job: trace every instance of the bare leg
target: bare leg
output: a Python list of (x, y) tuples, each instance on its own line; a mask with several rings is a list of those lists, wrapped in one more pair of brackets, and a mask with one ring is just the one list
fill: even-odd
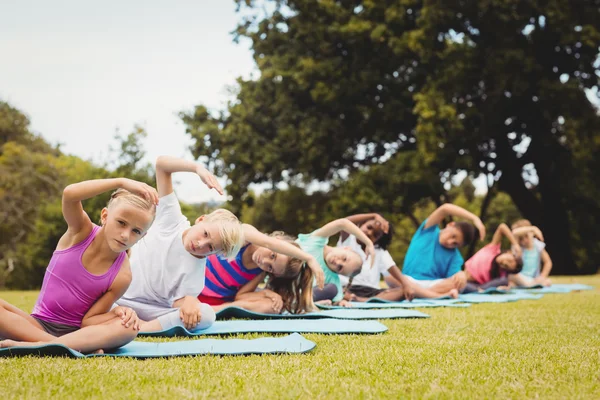
[(518, 274), (513, 274), (509, 275), (509, 282), (514, 286), (522, 287), (526, 287), (530, 286), (535, 283), (533, 280), (527, 277), (520, 273)]
[(240, 307), (246, 310), (260, 313), (273, 314), (278, 314), (273, 308), (273, 303), (271, 299), (261, 296), (262, 297), (248, 298), (244, 299), (222, 304), (217, 306), (212, 306), (216, 313), (217, 312), (222, 309), (232, 306)]
[(430, 297), (436, 297), (449, 295), (452, 289), (461, 290), (464, 288), (464, 284), (462, 287), (457, 286), (455, 280), (451, 278), (447, 278), (434, 285), (431, 288), (427, 289), (438, 294), (435, 296), (427, 296)]
[(19, 346), (34, 346), (52, 343), (65, 345), (70, 348), (83, 353), (88, 353), (95, 352), (101, 349), (107, 349), (120, 347), (132, 341), (137, 335), (137, 331), (131, 327), (127, 328), (123, 326), (119, 317), (117, 317), (103, 324), (88, 326), (66, 335), (56, 338), (52, 337), (52, 340), (46, 340), (35, 342), (22, 342), (7, 340), (0, 342), (0, 348)]
[(44, 330), (42, 326), (32, 317), (28, 314), (0, 298), (0, 337), (9, 338), (20, 341), (49, 341), (55, 338)]
[(155, 332), (164, 330), (158, 319), (153, 319), (155, 320), (147, 321), (141, 321), (140, 327), (140, 331), (143, 332)]

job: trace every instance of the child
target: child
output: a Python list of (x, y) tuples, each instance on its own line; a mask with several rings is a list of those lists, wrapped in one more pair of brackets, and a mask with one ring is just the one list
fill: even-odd
[[(216, 255), (209, 256), (207, 261), (206, 284), (198, 298), (202, 302), (213, 305), (216, 311), (228, 306), (238, 306), (255, 312), (272, 313), (280, 313), (285, 310), (291, 313), (300, 313), (314, 310), (312, 291), (313, 279), (316, 279), (319, 287), (323, 287), (323, 271), (314, 257), (302, 251), (294, 239), (281, 232), (275, 232), (268, 236), (260, 232), (251, 225), (243, 224), (246, 243), (232, 261)], [(265, 290), (255, 291), (258, 285), (268, 278)]]
[(373, 243), (358, 227), (346, 218), (342, 218), (328, 223), (310, 234), (299, 234), (297, 241), (303, 250), (315, 257), (321, 266), (325, 276), (325, 285), (324, 289), (313, 288), (313, 298), (314, 302), (333, 303), (345, 306), (351, 305), (343, 299), (343, 291), (338, 274), (349, 277), (353, 277), (360, 273), (363, 262), (360, 255), (348, 247), (332, 247), (327, 245), (329, 237), (342, 231), (354, 234), (365, 244), (365, 253), (374, 261), (375, 251)]
[[(404, 260), (403, 274), (422, 287), (431, 289), (439, 293), (444, 293), (451, 289), (462, 290), (466, 284), (466, 275), (461, 270), (464, 260), (458, 248), (467, 245), (476, 240), (478, 233), (481, 240), (485, 237), (485, 227), (477, 216), (458, 206), (448, 203), (440, 206), (424, 221), (413, 236)], [(471, 220), (474, 225), (464, 222), (451, 222), (441, 231), (438, 225), (448, 216), (453, 216)]]
[[(152, 223), (158, 198), (156, 191), (146, 184), (123, 178), (86, 181), (68, 186), (63, 190), (62, 211), (69, 228), (59, 241), (47, 268), (39, 297), (31, 315), (0, 299), (0, 336), (10, 339), (0, 342), (0, 347), (33, 346), (49, 343), (61, 344), (83, 353), (103, 351), (102, 349), (119, 347), (133, 340), (139, 329), (139, 322), (135, 312), (125, 307), (117, 307), (111, 310), (112, 304), (125, 292), (131, 281), (131, 272), (126, 251), (146, 234)], [(101, 211), (101, 228), (92, 223), (82, 206), (82, 201), (116, 188), (106, 208)]]
[(209, 305), (200, 303), (197, 297), (204, 287), (206, 257), (217, 252), (231, 258), (238, 252), (244, 240), (244, 236), (241, 224), (231, 212), (221, 209), (197, 218), (193, 227), (182, 213), (177, 197), (173, 190), (172, 174), (176, 172), (194, 172), (210, 188), (222, 194), (222, 189), (213, 175), (202, 166), (193, 162), (162, 155), (156, 162), (156, 176), (158, 192), (160, 200), (154, 225), (143, 239), (131, 251), (132, 283), (127, 291), (116, 304), (134, 309), (143, 322), (141, 329), (145, 332), (165, 330), (175, 326), (183, 326), (188, 329), (205, 329), (215, 321), (215, 313)]
[[(519, 241), (523, 255), (523, 269), (519, 274), (511, 276), (511, 285), (525, 287), (540, 284), (544, 286), (550, 286), (551, 284), (549, 277), (552, 267), (552, 261), (548, 253), (545, 249), (545, 245), (542, 233), (537, 227), (531, 225), (530, 221), (524, 219), (514, 222), (511, 227), (515, 236)], [(540, 270), (540, 264), (542, 264), (541, 273)]]
[[(506, 224), (501, 223), (495, 232), (490, 244), (486, 245), (465, 262), (465, 272), (467, 283), (463, 293), (474, 292), (492, 287), (505, 287), (509, 285), (509, 280), (508, 275), (520, 272), (523, 266), (519, 244)], [(512, 250), (501, 251), (502, 236), (505, 236), (512, 244)]]
[[(374, 266), (370, 268), (369, 255), (363, 251), (364, 243), (360, 243), (354, 235), (341, 234), (338, 246), (347, 246), (355, 251), (360, 255), (364, 262), (361, 272), (348, 282), (344, 299), (354, 301), (365, 301), (372, 297), (376, 297), (391, 301), (410, 300), (416, 297), (423, 298), (432, 298), (447, 295), (453, 297), (458, 297), (458, 291), (450, 289), (445, 293), (440, 293), (419, 287), (402, 274), (387, 250), (387, 246), (391, 243), (394, 228), (378, 214), (359, 214), (348, 217), (349, 221), (359, 225), (361, 232), (369, 239), (375, 242), (375, 253), (371, 260)], [(397, 280), (398, 284), (396, 288), (384, 289), (380, 288), (380, 275), (388, 272)]]

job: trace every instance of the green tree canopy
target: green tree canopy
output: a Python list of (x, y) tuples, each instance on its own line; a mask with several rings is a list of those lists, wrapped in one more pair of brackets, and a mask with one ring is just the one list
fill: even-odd
[[(394, 1), (335, 1), (331, 0), (271, 1), (275, 11), (266, 14), (254, 1), (236, 1), (249, 12), (235, 32), (241, 37), (250, 38), (260, 76), (254, 80), (238, 79), (238, 93), (227, 109), (214, 116), (203, 105), (181, 115), (194, 142), (193, 154), (210, 157), (216, 170), (232, 179), (228, 189), (235, 198), (242, 199), (250, 183), (299, 180), (303, 181), (339, 179), (341, 171), (351, 171), (379, 163), (383, 171), (401, 153), (413, 154), (412, 171), (430, 189), (439, 181), (446, 184), (461, 169), (473, 175), (484, 174), (512, 199), (521, 213), (543, 229), (557, 272), (570, 273), (595, 270), (600, 260), (600, 235), (595, 228), (600, 221), (600, 187), (594, 183), (598, 162), (600, 117), (584, 91), (599, 84), (600, 6), (596, 0), (519, 1), (505, 0), (444, 2), (408, 0)], [(397, 211), (396, 198), (408, 189), (402, 184), (391, 190), (375, 187), (389, 211)]]

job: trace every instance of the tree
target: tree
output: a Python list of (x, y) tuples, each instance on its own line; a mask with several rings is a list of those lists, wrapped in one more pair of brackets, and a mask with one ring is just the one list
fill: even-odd
[[(600, 259), (600, 235), (595, 228), (600, 221), (600, 191), (595, 174), (600, 162), (592, 156), (600, 147), (596, 132), (600, 127), (600, 118), (584, 91), (599, 84), (598, 50), (600, 43), (600, 13), (597, 1), (585, 0), (574, 3), (564, 0), (515, 2), (506, 0), (445, 2), (407, 0), (395, 2), (353, 1), (272, 1), (276, 10), (264, 16), (253, 0), (236, 2), (250, 11), (235, 33), (252, 40), (255, 60), (262, 75), (255, 80), (238, 79), (238, 97), (216, 116), (201, 105), (182, 116), (190, 135), (195, 139), (194, 155), (209, 155), (218, 171), (232, 178), (228, 189), (235, 198), (243, 199), (249, 183), (342, 178), (340, 171), (351, 171), (377, 164), (388, 165), (396, 154), (408, 153), (417, 159), (414, 171), (437, 175), (444, 185), (459, 171), (466, 170), (470, 175), (486, 174), (495, 189), (508, 193), (520, 212), (543, 230), (558, 273), (572, 273), (596, 270)], [(385, 192), (388, 208), (398, 193)]]

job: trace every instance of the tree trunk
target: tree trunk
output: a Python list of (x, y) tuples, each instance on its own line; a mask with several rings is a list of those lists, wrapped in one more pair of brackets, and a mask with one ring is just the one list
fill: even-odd
[[(489, 186), (485, 197), (482, 203), (480, 211), (480, 218), (484, 223), (485, 219), (485, 215), (493, 198), (495, 197), (496, 193), (495, 187), (495, 183), (491, 185), (493, 186)], [(468, 250), (466, 259), (469, 259), (474, 253), (475, 248), (478, 241), (473, 241), (470, 245)]]

